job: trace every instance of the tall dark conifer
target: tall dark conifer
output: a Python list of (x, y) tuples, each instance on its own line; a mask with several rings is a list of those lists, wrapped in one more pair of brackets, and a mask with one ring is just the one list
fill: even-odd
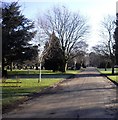
[(62, 71), (62, 67), (63, 59), (62, 52), (59, 40), (56, 36), (54, 32), (53, 32), (50, 37), (49, 41), (46, 43), (45, 48), (46, 50), (47, 48), (47, 52), (45, 56), (44, 55), (45, 64), (44, 65), (46, 69), (50, 69), (54, 71), (52, 72), (59, 71), (57, 70)]
[(116, 61), (116, 65), (118, 65), (118, 12), (116, 15), (116, 26), (114, 34), (115, 42), (115, 51)]
[[(28, 19), (21, 13), (20, 6), (19, 7), (18, 2), (13, 2), (11, 3), (2, 3), (2, 19), (1, 17), (2, 23), (2, 69), (3, 71), (6, 64), (7, 64), (11, 65), (13, 61), (18, 61), (20, 62), (24, 60), (30, 59), (36, 55), (38, 54), (37, 50), (30, 44), (29, 43), (32, 39), (37, 31), (33, 30), (34, 26), (34, 23)], [(12, 67), (11, 68), (12, 70)]]

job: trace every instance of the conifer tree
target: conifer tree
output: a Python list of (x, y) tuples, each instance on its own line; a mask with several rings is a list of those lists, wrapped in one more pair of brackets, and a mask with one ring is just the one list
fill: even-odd
[[(2, 3), (2, 19), (1, 17), (2, 23), (2, 69), (3, 71), (6, 64), (12, 65), (10, 64), (15, 61), (20, 61), (20, 62), (25, 60), (34, 58), (35, 55), (36, 57), (38, 53), (36, 49), (30, 44), (29, 43), (35, 35), (36, 31), (34, 29), (33, 31), (34, 25), (34, 23), (28, 19), (21, 13), (20, 6), (19, 7), (18, 2), (14, 2), (10, 3)], [(12, 66), (11, 69), (12, 71)]]
[(45, 56), (44, 55), (45, 64), (44, 65), (46, 69), (50, 69), (54, 71), (52, 72), (58, 71), (56, 70), (61, 71), (62, 71), (62, 67), (61, 69), (63, 61), (62, 51), (60, 45), (59, 40), (56, 36), (54, 32), (53, 32), (51, 36), (50, 37), (49, 41), (46, 43), (45, 48), (46, 50), (47, 48), (47, 52)]
[(116, 15), (117, 20), (116, 18), (116, 26), (114, 34), (115, 44), (115, 51), (116, 61), (116, 65), (118, 65), (118, 12)]

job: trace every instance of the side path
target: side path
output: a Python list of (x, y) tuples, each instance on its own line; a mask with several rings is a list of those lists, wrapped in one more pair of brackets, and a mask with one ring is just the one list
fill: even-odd
[(8, 113), (3, 115), (3, 118), (77, 118), (112, 118), (114, 119), (118, 117), (117, 114), (118, 103), (116, 99), (117, 99), (117, 87), (110, 81), (106, 78), (101, 76), (100, 75), (96, 69), (94, 68), (89, 67), (84, 71), (79, 74), (74, 78), (60, 84), (55, 88), (53, 88), (51, 92), (48, 93), (50, 94), (43, 95), (32, 100), (28, 101), (21, 105), (16, 109)]

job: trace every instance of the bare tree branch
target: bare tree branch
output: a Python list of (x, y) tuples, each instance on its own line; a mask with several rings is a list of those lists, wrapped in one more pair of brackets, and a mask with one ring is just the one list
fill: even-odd
[(101, 33), (101, 37), (105, 40), (102, 41), (104, 41), (103, 44), (105, 44), (108, 49), (108, 51), (107, 51), (109, 54), (109, 56), (113, 56), (114, 54), (114, 49), (113, 48), (114, 44), (114, 40), (113, 36), (115, 28), (115, 23), (114, 25), (115, 17), (113, 16), (107, 15), (109, 16), (105, 17), (101, 24), (102, 29)]
[(74, 47), (78, 42), (85, 38), (88, 32), (89, 28), (89, 26), (87, 24), (87, 20), (82, 16), (78, 13), (72, 13), (67, 9), (64, 7), (54, 7), (53, 9), (47, 12), (44, 16), (39, 18), (37, 22), (37, 26), (38, 25), (40, 29), (39, 30), (44, 32), (44, 36), (47, 35), (49, 37), (52, 32), (54, 31), (56, 35), (59, 39), (61, 46), (62, 49), (65, 55), (67, 55), (68, 58)]

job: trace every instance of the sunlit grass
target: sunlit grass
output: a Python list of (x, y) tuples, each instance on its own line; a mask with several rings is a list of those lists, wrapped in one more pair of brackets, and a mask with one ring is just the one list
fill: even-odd
[(114, 81), (116, 81), (118, 84), (118, 75), (114, 76), (107, 76)]
[[(109, 68), (105, 71), (105, 70), (106, 69), (102, 68), (97, 69), (103, 74), (112, 74), (112, 70), (113, 69)], [(114, 68), (114, 73), (118, 73), (118, 68)]]
[[(43, 80), (39, 83), (38, 84), (38, 79), (20, 79), (20, 81), (21, 83), (1, 83), (1, 86), (5, 86), (3, 87), (2, 88), (2, 102), (3, 106), (6, 105), (10, 104), (12, 102), (16, 101), (20, 99), (22, 99), (28, 95), (33, 93), (37, 93), (44, 89), (45, 88), (46, 88), (57, 83), (62, 80), (64, 79), (62, 78), (53, 78), (49, 79), (41, 79)], [(7, 81), (5, 82), (15, 82), (15, 80), (11, 79), (7, 79)], [(21, 87), (16, 87), (19, 86)], [(11, 86), (13, 87), (10, 87)]]
[[(114, 81), (118, 83), (118, 75), (112, 75), (112, 69), (107, 69), (107, 71), (106, 71), (103, 69), (98, 69), (101, 74), (103, 74), (107, 75), (107, 77)], [(118, 68), (115, 68), (115, 73), (118, 73)]]
[(106, 71), (100, 70), (101, 73), (106, 74), (112, 74), (112, 71)]

